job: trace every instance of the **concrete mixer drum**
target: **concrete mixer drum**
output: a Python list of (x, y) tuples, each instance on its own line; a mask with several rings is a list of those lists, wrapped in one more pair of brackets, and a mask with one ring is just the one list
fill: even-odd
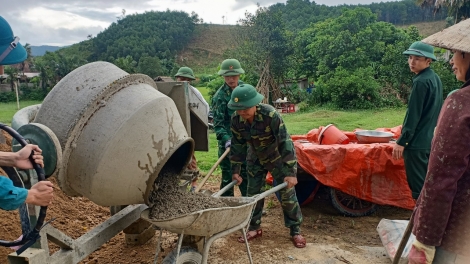
[(46, 97), (37, 114), (34, 121), (50, 128), (56, 135), (63, 149), (63, 161), (58, 173), (58, 181), (61, 188), (66, 194), (73, 196), (84, 196), (99, 205), (106, 206), (148, 203), (153, 184), (163, 166), (172, 166), (181, 172), (189, 162), (194, 146), (194, 141), (190, 137), (173, 100), (158, 90), (154, 81), (149, 76), (138, 74), (130, 75), (112, 64), (105, 62), (93, 62), (80, 67), (65, 76)]

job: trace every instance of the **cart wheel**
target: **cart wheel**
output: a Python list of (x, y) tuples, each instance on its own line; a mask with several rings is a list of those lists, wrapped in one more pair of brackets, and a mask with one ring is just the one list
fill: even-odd
[(377, 205), (373, 203), (357, 198), (335, 189), (330, 188), (330, 195), (333, 206), (339, 211), (346, 216), (357, 217), (362, 216), (366, 216), (371, 214), (377, 210)]
[(163, 259), (162, 264), (198, 264), (202, 263), (202, 255), (195, 249), (191, 247), (182, 247), (179, 254), (179, 257), (176, 256), (177, 252), (176, 248), (168, 255)]

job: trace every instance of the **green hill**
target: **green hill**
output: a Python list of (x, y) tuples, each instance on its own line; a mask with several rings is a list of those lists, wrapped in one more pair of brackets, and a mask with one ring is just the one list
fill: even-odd
[(416, 23), (400, 26), (397, 27), (402, 28), (406, 28), (413, 25), (417, 27), (419, 31), (420, 35), (426, 37), (438, 32), (446, 28), (447, 21), (446, 23), (445, 19), (440, 21), (424, 22)]

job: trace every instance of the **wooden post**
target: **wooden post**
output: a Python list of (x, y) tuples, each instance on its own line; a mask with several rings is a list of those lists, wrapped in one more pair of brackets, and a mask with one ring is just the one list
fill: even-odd
[(19, 101), (19, 97), (18, 86), (17, 82), (14, 82), (15, 92), (16, 92), (17, 106), (17, 110), (21, 109), (20, 108)]

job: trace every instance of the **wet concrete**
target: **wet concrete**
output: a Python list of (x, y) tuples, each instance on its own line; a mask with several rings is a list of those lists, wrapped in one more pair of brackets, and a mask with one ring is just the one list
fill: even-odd
[(162, 169), (154, 184), (154, 189), (149, 199), (152, 206), (149, 214), (150, 218), (161, 220), (170, 219), (198, 211), (213, 208), (227, 207), (227, 205), (219, 199), (199, 193), (192, 193), (182, 190), (179, 186), (179, 176), (174, 172), (170, 170), (163, 171)]

